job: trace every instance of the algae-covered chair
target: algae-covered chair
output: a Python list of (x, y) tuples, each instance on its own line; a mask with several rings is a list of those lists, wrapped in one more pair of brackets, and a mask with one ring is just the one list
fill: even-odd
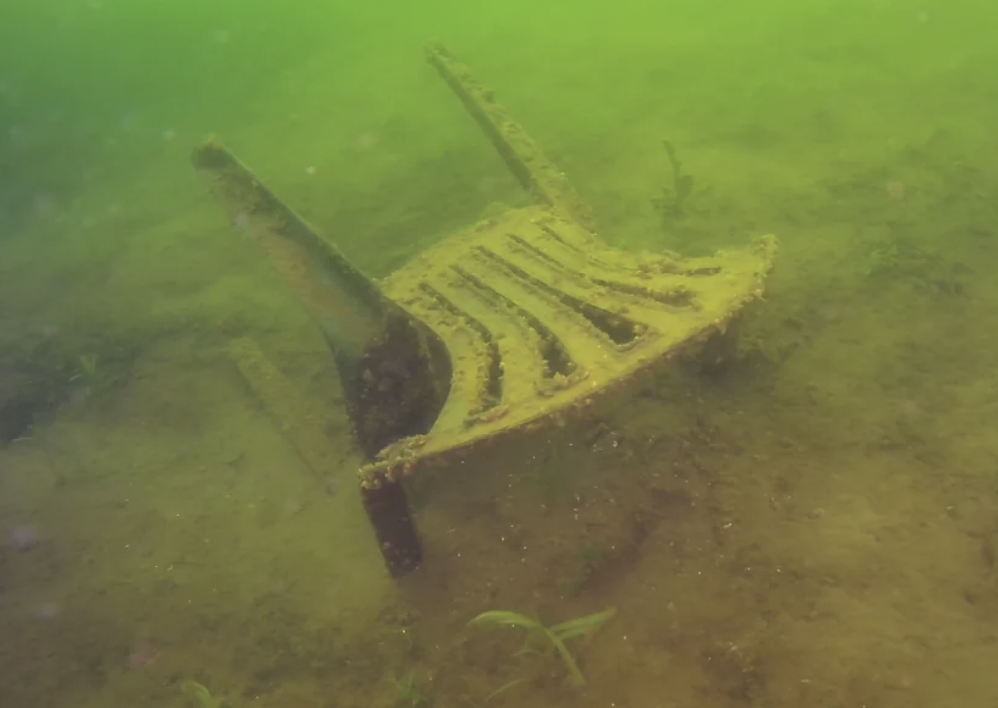
[(610, 248), (596, 237), (592, 214), (565, 177), (486, 89), (441, 45), (431, 45), (426, 55), (475, 120), (535, 204), (490, 217), (443, 241), (379, 283), (363, 275), (325, 238), (283, 202), (216, 140), (197, 147), (192, 158), (239, 224), (257, 242), (325, 334), (338, 367), (356, 440), (369, 462), (358, 472), (361, 495), (390, 573), (398, 577), (422, 561), (422, 546), (406, 496), (404, 480), (429, 465), (441, 466), (480, 447), (569, 416), (658, 363), (688, 356), (703, 356), (710, 343), (724, 336), (743, 306), (760, 297), (777, 248), (773, 236), (759, 237), (745, 249), (721, 251), (710, 257), (684, 258), (671, 254), (631, 254)]

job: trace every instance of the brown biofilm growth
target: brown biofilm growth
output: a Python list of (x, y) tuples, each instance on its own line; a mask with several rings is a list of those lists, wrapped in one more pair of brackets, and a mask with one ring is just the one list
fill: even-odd
[(695, 293), (687, 288), (675, 287), (665, 291), (656, 290), (648, 287), (579, 274), (557, 259), (551, 256), (519, 236), (511, 233), (506, 236), (516, 247), (519, 251), (538, 261), (542, 262), (545, 266), (557, 271), (561, 276), (591, 283), (617, 292), (636, 296), (640, 298), (650, 298), (659, 302), (679, 307), (695, 306)]
[(451, 377), (451, 364), (445, 346), (426, 336), (419, 327), (405, 319), (393, 318), (387, 322), (384, 332), (371, 340), (355, 359), (337, 358), (338, 367), (358, 445), (369, 459), (375, 459), (381, 450), (401, 439), (430, 432), (448, 396)]
[(546, 365), (546, 376), (550, 378), (557, 375), (568, 376), (575, 371), (576, 366), (562, 343), (554, 333), (536, 317), (485, 283), (480, 279), (459, 266), (452, 269), (477, 292), (491, 301), (493, 305), (512, 311), (535, 332), (541, 343), (539, 352)]
[[(575, 254), (590, 266), (596, 268), (605, 273), (617, 273), (629, 278), (633, 273), (632, 268), (627, 265), (616, 260), (601, 258), (600, 256), (606, 247), (601, 244), (594, 250), (588, 247), (593, 244), (581, 243), (569, 233), (563, 234), (548, 224), (538, 224), (539, 230), (556, 242), (567, 251)], [(564, 231), (564, 223), (559, 225)]]
[(643, 298), (649, 298), (661, 303), (677, 307), (693, 307), (696, 303), (696, 296), (695, 292), (687, 288), (679, 286), (664, 291), (642, 286), (596, 278), (590, 278), (593, 283), (614, 291)]
[(422, 291), (426, 293), (435, 300), (438, 305), (473, 331), (480, 341), (486, 354), (487, 360), (485, 380), (480, 394), (479, 403), (480, 407), (486, 410), (501, 403), (503, 396), (503, 372), (502, 359), (498, 345), (487, 327), (478, 320), (465, 312), (435, 288), (428, 284), (424, 283), (420, 286)]
[(508, 272), (517, 279), (555, 299), (580, 315), (619, 346), (626, 346), (634, 343), (643, 331), (640, 325), (622, 316), (578, 299), (539, 280), (526, 271), (505, 259), (498, 254), (486, 248), (479, 246), (477, 252)]

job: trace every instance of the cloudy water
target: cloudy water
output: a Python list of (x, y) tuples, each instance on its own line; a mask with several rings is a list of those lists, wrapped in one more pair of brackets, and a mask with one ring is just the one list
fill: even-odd
[(998, 280), (997, 11), (971, 0), (452, 2), (35, 0), (0, 7), (0, 707), (242, 708), (858, 708), (989, 708), (998, 704)]

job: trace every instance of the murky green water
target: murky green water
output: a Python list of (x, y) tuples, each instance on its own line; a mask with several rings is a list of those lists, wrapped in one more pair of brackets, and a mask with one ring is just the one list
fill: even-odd
[[(499, 708), (509, 706), (988, 708), (998, 702), (998, 369), (995, 364), (998, 244), (996, 13), (983, 3), (927, 1), (512, 3), (369, 4), (46, 0), (0, 7), (0, 702), (3, 708), (223, 705), (274, 708)], [(426, 558), (416, 573), (390, 578), (361, 503), (356, 474), (361, 465), (337, 371), (321, 331), (269, 263), (242, 214), (228, 215), (191, 165), (191, 151), (212, 134), (371, 278), (383, 278), (475, 221), (533, 203), (423, 54), (429, 41), (442, 40), (532, 137), (593, 210), (599, 239), (626, 254), (708, 256), (772, 232), (781, 247), (764, 296), (740, 318), (737, 356), (717, 371), (693, 353), (540, 428), (420, 471), (406, 483)], [(255, 380), (232, 343), (249, 339), (266, 362)], [(496, 609), (535, 619), (518, 628), (470, 619)], [(614, 608), (590, 626), (561, 624)]]

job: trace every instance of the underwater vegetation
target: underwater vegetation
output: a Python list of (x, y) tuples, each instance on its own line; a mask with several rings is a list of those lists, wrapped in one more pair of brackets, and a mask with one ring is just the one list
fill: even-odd
[(655, 206), (664, 221), (677, 220), (684, 218), (688, 212), (688, 203), (694, 189), (695, 181), (693, 175), (683, 171), (683, 164), (673, 143), (667, 140), (662, 140), (672, 172), (672, 185), (664, 187), (662, 196), (654, 200)]
[(31, 428), (38, 422), (50, 419), (61, 405), (98, 397), (127, 382), (139, 346), (138, 342), (116, 342), (100, 340), (82, 342), (71, 337), (61, 337), (46, 331), (32, 337), (27, 334), (5, 341), (0, 335), (0, 448), (30, 434)]
[(78, 373), (73, 376), (71, 380), (82, 380), (90, 391), (98, 390), (100, 382), (100, 370), (98, 364), (98, 357), (94, 354), (84, 354), (79, 357), (79, 368)]
[(181, 685), (181, 690), (185, 696), (187, 696), (191, 705), (195, 708), (224, 708), (225, 704), (224, 700), (213, 696), (207, 687), (202, 684), (192, 680), (184, 680)]
[(530, 651), (534, 642), (548, 643), (553, 646), (567, 671), (569, 682), (575, 686), (585, 685), (585, 679), (575, 659), (565, 642), (576, 637), (590, 635), (616, 614), (616, 608), (609, 608), (601, 612), (574, 619), (549, 627), (545, 626), (538, 620), (523, 614), (511, 611), (487, 611), (470, 620), (469, 625), (491, 625), (519, 627), (527, 630), (527, 642), (519, 654)]
[(430, 697), (420, 684), (414, 670), (410, 670), (401, 677), (393, 679), (397, 691), (395, 699), (395, 704), (396, 708), (424, 708), (430, 704)]

